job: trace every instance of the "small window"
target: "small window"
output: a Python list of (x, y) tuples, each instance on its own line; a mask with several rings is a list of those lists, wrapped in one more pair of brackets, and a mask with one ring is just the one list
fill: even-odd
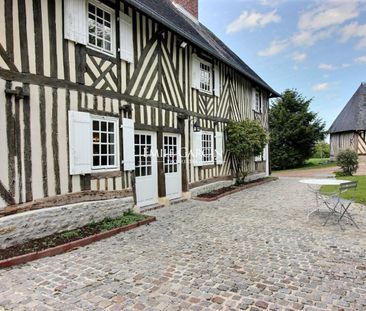
[(101, 169), (106, 169), (117, 168), (117, 120), (92, 119), (92, 141), (93, 145), (92, 160), (92, 168), (96, 170)]
[(255, 93), (255, 103), (254, 110), (259, 113), (262, 113), (262, 105), (261, 94), (260, 92), (256, 90)]
[(114, 15), (112, 10), (108, 10), (105, 6), (98, 5), (93, 2), (88, 2), (88, 43), (91, 47), (100, 51), (105, 52), (110, 54), (114, 54), (113, 51)]
[(203, 132), (202, 135), (202, 160), (203, 164), (212, 164), (214, 160), (214, 154), (213, 137), (213, 133), (207, 132)]
[(200, 65), (200, 90), (204, 92), (211, 92), (211, 87), (212, 83), (211, 81), (212, 77), (211, 66), (201, 62)]

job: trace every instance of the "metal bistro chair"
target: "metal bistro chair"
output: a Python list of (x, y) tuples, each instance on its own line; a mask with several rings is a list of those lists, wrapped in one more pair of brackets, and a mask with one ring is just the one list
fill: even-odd
[(355, 227), (359, 229), (358, 225), (356, 223), (351, 215), (348, 210), (352, 203), (354, 203), (354, 194), (351, 199), (347, 199), (341, 198), (341, 194), (346, 192), (352, 189), (356, 189), (358, 184), (357, 180), (350, 182), (344, 183), (339, 186), (339, 191), (331, 195), (328, 199), (324, 201), (330, 212), (325, 221), (323, 225), (324, 227), (333, 214), (334, 215), (338, 216), (338, 223), (342, 229), (343, 229), (340, 223), (343, 217), (344, 217), (351, 221), (355, 226)]

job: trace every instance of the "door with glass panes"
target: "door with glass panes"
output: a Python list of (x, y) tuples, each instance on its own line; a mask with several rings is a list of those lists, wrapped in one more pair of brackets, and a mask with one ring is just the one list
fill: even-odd
[(157, 161), (156, 138), (156, 133), (152, 132), (139, 131), (135, 131), (135, 166), (136, 188), (136, 200), (137, 206), (141, 207), (157, 203), (158, 199), (157, 176)]
[(166, 198), (173, 199), (181, 197), (182, 193), (182, 187), (181, 164), (181, 137), (179, 134), (165, 133), (163, 137), (164, 159), (165, 184), (166, 186)]

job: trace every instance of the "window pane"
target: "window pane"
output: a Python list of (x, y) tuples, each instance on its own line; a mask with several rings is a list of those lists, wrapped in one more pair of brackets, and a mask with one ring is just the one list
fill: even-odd
[(101, 48), (103, 47), (102, 39), (99, 39), (98, 37), (97, 42), (97, 46)]
[(98, 144), (94, 144), (93, 147), (93, 154), (95, 154), (95, 155), (100, 153), (100, 146)]
[(108, 122), (108, 131), (110, 132), (114, 132), (114, 123), (110, 122), (109, 124)]
[(135, 135), (135, 144), (139, 144), (139, 135)]
[(109, 165), (115, 165), (114, 160), (115, 157), (113, 156), (109, 156)]
[(99, 133), (95, 133), (94, 131), (93, 136), (93, 142), (99, 142), (100, 140)]
[(95, 6), (89, 3), (88, 6), (88, 11), (94, 14), (95, 14)]
[(109, 134), (108, 137), (108, 142), (110, 143), (114, 143), (114, 134)]
[(141, 176), (146, 176), (146, 168), (145, 167), (141, 167)]
[(101, 133), (100, 141), (103, 143), (106, 143), (107, 141), (107, 134), (103, 133)]
[(107, 123), (103, 121), (101, 121), (101, 129), (102, 131), (106, 131), (107, 129)]
[(97, 8), (97, 16), (103, 18), (103, 11), (99, 8)]
[(135, 176), (138, 177), (140, 176), (140, 170), (141, 169), (137, 168), (135, 170)]
[(109, 145), (109, 149), (108, 147), (109, 151), (107, 152), (111, 155), (114, 155), (115, 151), (115, 149), (114, 145)]
[(105, 165), (107, 165), (107, 156), (102, 156), (101, 159), (101, 165), (107, 166)]
[(99, 166), (100, 164), (99, 160), (99, 156), (94, 156), (93, 159), (93, 166)]
[(149, 134), (147, 137), (147, 144), (151, 144), (151, 137)]
[(89, 35), (89, 43), (95, 45), (95, 36), (91, 35)]
[(102, 146), (101, 144), (101, 154), (107, 154), (107, 145), (103, 144)]

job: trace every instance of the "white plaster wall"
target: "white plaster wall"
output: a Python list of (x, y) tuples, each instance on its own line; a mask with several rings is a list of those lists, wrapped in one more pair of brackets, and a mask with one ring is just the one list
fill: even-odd
[(133, 207), (133, 197), (128, 198), (78, 203), (57, 207), (47, 208), (21, 213), (0, 218), (0, 249), (1, 249), (34, 239), (41, 238), (57, 232), (61, 232), (78, 228), (83, 226), (93, 221), (97, 222), (102, 220), (107, 217), (118, 217), (125, 211)]

